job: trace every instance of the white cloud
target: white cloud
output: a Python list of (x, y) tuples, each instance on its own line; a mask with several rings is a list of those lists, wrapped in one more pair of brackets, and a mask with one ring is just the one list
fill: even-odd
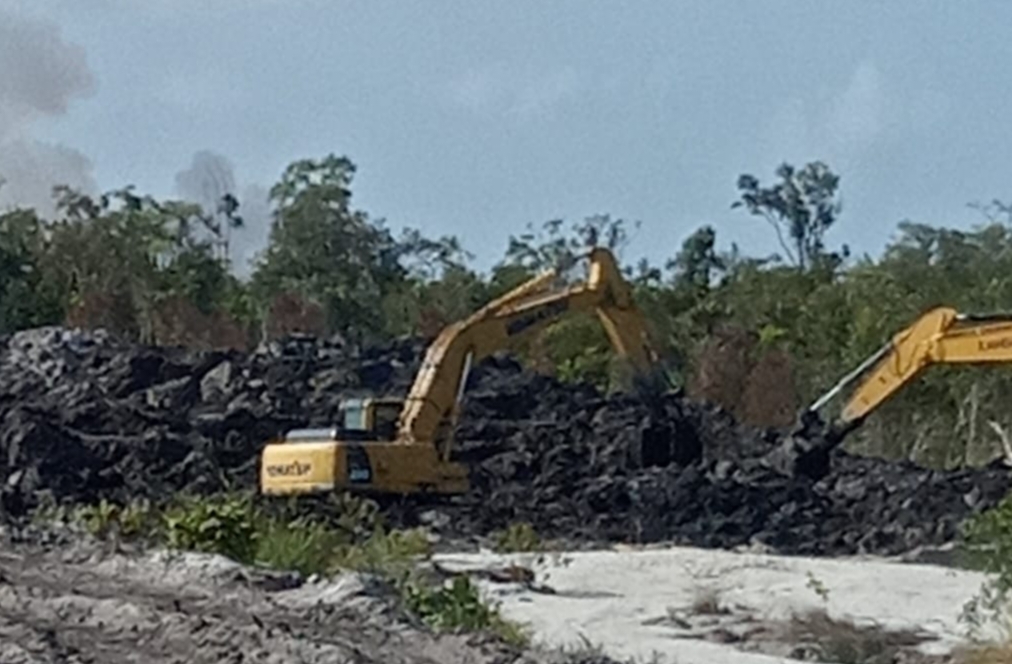
[(891, 100), (883, 82), (881, 74), (874, 63), (865, 61), (859, 64), (846, 87), (832, 102), (826, 112), (826, 116), (822, 123), (824, 129), (833, 142), (847, 150), (861, 150), (872, 144), (883, 132), (891, 118)]
[(529, 71), (496, 64), (468, 71), (450, 84), (450, 96), (455, 103), (473, 112), (498, 114), (527, 118), (549, 114), (579, 94), (585, 88), (579, 74), (573, 67), (562, 67), (546, 71)]
[(896, 141), (934, 131), (951, 110), (951, 101), (938, 91), (907, 81), (889, 80), (873, 62), (867, 60), (858, 63), (844, 85), (824, 96), (794, 96), (778, 104), (767, 122), (766, 137), (766, 151), (776, 153), (776, 158), (797, 161), (816, 159), (828, 160), (837, 170), (846, 170), (854, 167), (866, 157)]

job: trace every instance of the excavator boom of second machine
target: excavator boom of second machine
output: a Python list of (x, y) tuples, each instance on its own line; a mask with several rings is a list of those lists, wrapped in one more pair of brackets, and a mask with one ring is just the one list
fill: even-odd
[(624, 280), (610, 251), (598, 247), (590, 251), (588, 277), (583, 283), (554, 289), (559, 273), (553, 269), (534, 278), (493, 301), (465, 319), (446, 326), (429, 347), (406, 399), (349, 399), (343, 403), (343, 426), (330, 429), (304, 429), (289, 432), (284, 439), (267, 444), (261, 458), (261, 491), (268, 494), (296, 494), (351, 490), (375, 493), (406, 494), (421, 492), (452, 494), (467, 492), (469, 485), (467, 468), (450, 460), (454, 432), (469, 371), (476, 362), (572, 312), (592, 311), (597, 315), (618, 355), (631, 365), (633, 377), (656, 381), (658, 357), (651, 345), (644, 316), (636, 306), (630, 285)]
[(875, 410), (932, 365), (943, 364), (989, 364), (1012, 363), (1012, 313), (986, 314), (982, 315), (962, 314), (948, 306), (929, 310), (897, 334), (810, 406), (805, 416), (811, 421), (819, 421), (816, 412), (850, 385), (859, 382), (845, 403), (841, 413), (828, 427), (828, 437), (838, 443), (845, 435), (859, 426)]

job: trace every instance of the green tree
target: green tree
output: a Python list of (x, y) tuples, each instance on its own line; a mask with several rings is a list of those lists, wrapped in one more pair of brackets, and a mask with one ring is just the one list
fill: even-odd
[[(431, 278), (434, 269), (459, 266), (463, 252), (454, 238), (429, 239), (408, 228), (398, 240), (381, 221), (372, 221), (366, 213), (351, 207), (351, 186), (356, 167), (345, 157), (329, 155), (321, 159), (305, 159), (290, 164), (270, 193), (275, 209), (268, 247), (259, 261), (253, 277), (255, 291), (264, 308), (279, 293), (294, 292), (323, 304), (330, 330), (366, 340), (383, 338), (391, 325), (384, 314), (393, 311), (403, 315), (412, 280)], [(406, 324), (403, 319), (392, 326), (401, 330)]]
[(41, 258), (45, 249), (44, 225), (32, 210), (18, 209), (0, 216), (0, 334), (42, 325), (59, 323), (63, 316), (63, 311), (58, 293), (46, 283), (41, 267)]
[(155, 341), (154, 330), (160, 304), (168, 298), (184, 298), (205, 314), (216, 310), (231, 284), (227, 263), (214, 257), (212, 240), (196, 238), (196, 229), (208, 222), (198, 206), (175, 201), (159, 201), (149, 196), (138, 196), (128, 187), (105, 194), (96, 200), (65, 187), (56, 189), (59, 219), (45, 224), (45, 243), (39, 260), (45, 275), (43, 282), (53, 291), (61, 293), (60, 307), (78, 324), (99, 325), (132, 339)]
[(371, 222), (365, 213), (351, 208), (351, 184), (356, 167), (346, 158), (330, 155), (320, 160), (306, 159), (291, 163), (269, 193), (275, 207), (268, 246), (255, 271), (253, 281), (257, 293), (265, 306), (277, 294), (293, 291), (319, 302), (325, 307), (329, 329), (347, 334), (354, 332), (374, 337), (382, 331), (383, 323), (379, 303), (390, 283), (404, 278), (405, 272), (398, 262), (398, 246), (387, 230)]
[(708, 225), (698, 229), (684, 241), (680, 250), (665, 266), (674, 272), (674, 282), (676, 287), (683, 286), (697, 291), (708, 292), (713, 284), (713, 280), (726, 269), (726, 261), (716, 251), (716, 231)]
[[(834, 225), (841, 210), (841, 204), (836, 197), (840, 178), (823, 163), (818, 161), (808, 164), (799, 171), (786, 162), (777, 168), (776, 175), (779, 181), (768, 187), (761, 187), (758, 178), (749, 174), (742, 174), (737, 181), (741, 198), (732, 204), (732, 208), (744, 206), (750, 213), (765, 218), (776, 231), (779, 242), (788, 259), (802, 271), (828, 262), (834, 269), (842, 256), (825, 252), (824, 235)], [(844, 245), (842, 258), (846, 258), (848, 251)]]

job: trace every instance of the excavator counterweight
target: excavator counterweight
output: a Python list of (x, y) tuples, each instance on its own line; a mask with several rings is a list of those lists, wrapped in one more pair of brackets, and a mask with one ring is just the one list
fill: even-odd
[(631, 365), (635, 373), (656, 386), (658, 358), (649, 338), (645, 317), (636, 306), (630, 285), (624, 280), (610, 251), (597, 247), (590, 251), (588, 275), (585, 282), (562, 288), (552, 288), (561, 275), (555, 270), (545, 272), (489, 303), (470, 316), (445, 327), (428, 348), (406, 400), (380, 399), (346, 400), (342, 405), (342, 426), (331, 429), (302, 429), (288, 432), (283, 439), (270, 442), (261, 453), (260, 492), (274, 496), (350, 490), (366, 493), (401, 494), (423, 493), (458, 494), (469, 490), (469, 469), (452, 461), (453, 439), (468, 374), (475, 363), (571, 313), (593, 311), (600, 320), (617, 354)]

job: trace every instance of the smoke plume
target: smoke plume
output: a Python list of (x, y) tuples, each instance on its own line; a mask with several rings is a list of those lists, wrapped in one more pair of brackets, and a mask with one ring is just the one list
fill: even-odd
[[(237, 275), (246, 277), (251, 271), (250, 262), (266, 244), (269, 230), (270, 211), (266, 187), (250, 183), (238, 188), (232, 163), (224, 156), (205, 150), (195, 153), (188, 168), (176, 173), (175, 180), (177, 194), (183, 199), (200, 205), (206, 214), (215, 215), (222, 198), (229, 193), (239, 201), (238, 215), (243, 219), (243, 226), (229, 231), (228, 256)], [(219, 217), (224, 229), (224, 219)]]
[(83, 48), (64, 41), (55, 25), (9, 12), (0, 9), (0, 182), (0, 208), (11, 206), (35, 207), (44, 217), (53, 213), (52, 186), (65, 184), (92, 194), (97, 187), (91, 175), (92, 164), (84, 154), (70, 147), (45, 143), (36, 139), (32, 133), (39, 120), (64, 115), (74, 99), (87, 97), (95, 91), (95, 79), (87, 63)]

